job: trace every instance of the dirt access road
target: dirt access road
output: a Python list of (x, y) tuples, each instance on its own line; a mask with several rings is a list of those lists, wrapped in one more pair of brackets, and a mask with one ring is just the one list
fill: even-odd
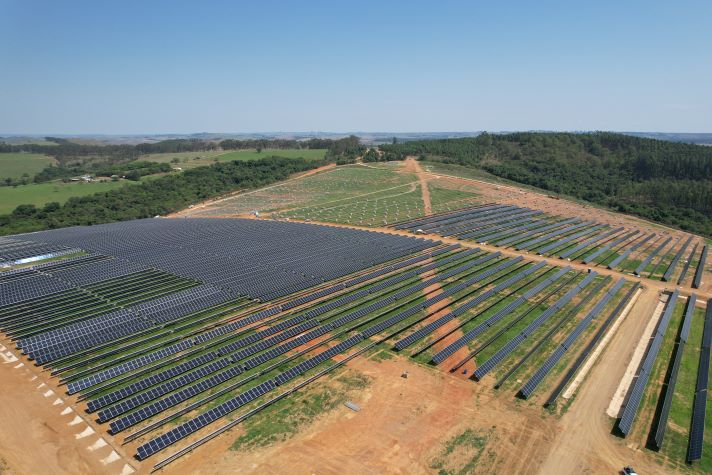
[(420, 183), (423, 205), (423, 211), (425, 216), (428, 216), (432, 214), (432, 207), (428, 182), (427, 174), (422, 168), (419, 162), (414, 157), (409, 157), (404, 162), (402, 169), (404, 171), (412, 173), (416, 175)]
[(73, 410), (69, 403), (53, 384), (54, 381), (44, 382), (46, 374), (23, 358), (19, 358), (7, 341), (1, 341), (0, 349), (0, 473), (21, 475), (49, 473), (59, 475), (92, 475), (96, 474), (125, 475), (135, 472), (104, 438), (105, 434), (99, 433)]

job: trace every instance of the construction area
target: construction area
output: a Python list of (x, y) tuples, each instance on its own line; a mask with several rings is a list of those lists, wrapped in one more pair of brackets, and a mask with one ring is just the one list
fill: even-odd
[(276, 473), (288, 466), (293, 473), (617, 473), (628, 464), (642, 473), (708, 473), (712, 471), (712, 414), (707, 409), (712, 323), (712, 270), (705, 238), (505, 183), (461, 175), (437, 163), (421, 163), (411, 158), (401, 162), (328, 166), (267, 187), (202, 203), (169, 217), (0, 237), (0, 333), (0, 421), (0, 473), (38, 473), (49, 463), (60, 473)]

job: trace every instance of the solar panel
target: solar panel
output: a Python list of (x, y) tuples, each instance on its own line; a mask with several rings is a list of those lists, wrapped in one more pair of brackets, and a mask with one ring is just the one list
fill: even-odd
[(676, 303), (679, 295), (679, 291), (675, 289), (670, 298), (656, 330), (653, 340), (644, 359), (638, 375), (631, 388), (622, 414), (617, 427), (624, 436), (630, 432), (637, 413), (638, 408), (642, 399), (645, 387), (647, 385), (654, 362), (657, 356), (661, 345)]
[(431, 361), (435, 364), (440, 364), (461, 348), (506, 316), (510, 314), (520, 306), (527, 302), (527, 300), (542, 291), (571, 270), (570, 266), (565, 268), (560, 269), (557, 273), (541, 282), (518, 298), (494, 314), (482, 323), (466, 333), (451, 344), (432, 357)]
[(693, 280), (692, 285), (693, 288), (699, 288), (702, 282), (702, 277), (704, 272), (708, 250), (709, 246), (705, 245), (701, 254), (697, 267)]
[(535, 319), (516, 336), (501, 348), (495, 354), (476, 369), (474, 373), (474, 377), (479, 380), (483, 377), (504, 359), (532, 333), (542, 325), (549, 318), (569, 302), (585, 287), (593, 281), (597, 274), (595, 272), (591, 272), (578, 284)]
[(146, 443), (138, 447), (136, 456), (139, 460), (143, 460), (159, 451), (160, 451), (176, 442), (201, 429), (209, 424), (265, 394), (276, 388), (275, 384), (271, 379), (255, 387), (220, 405), (205, 412), (197, 417)]
[(598, 315), (626, 282), (625, 278), (621, 278), (604, 295), (596, 304), (576, 326), (573, 330), (562, 342), (542, 365), (522, 387), (519, 392), (525, 399), (529, 398), (538, 386), (590, 324)]

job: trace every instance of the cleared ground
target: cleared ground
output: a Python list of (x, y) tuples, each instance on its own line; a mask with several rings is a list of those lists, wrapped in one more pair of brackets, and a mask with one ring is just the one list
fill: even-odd
[[(624, 440), (610, 435), (615, 421), (604, 415), (661, 292), (675, 285), (659, 281), (660, 268), (670, 261), (670, 250), (640, 278), (605, 268), (606, 257), (595, 269), (601, 276), (540, 328), (489, 376), (477, 383), (467, 379), (474, 369), (584, 277), (589, 266), (573, 261), (569, 279), (557, 292), (539, 303), (535, 299), (491, 329), (445, 363), (453, 363), (501, 330), (502, 334), (465, 367), (469, 374), (447, 372), (452, 364), (427, 365), (431, 350), (411, 359), (412, 349), (395, 353), (390, 349), (399, 337), (450, 312), (472, 289), (461, 291), (411, 317), (416, 326), (253, 417), (168, 467), (170, 473), (276, 472), (288, 466), (297, 473), (613, 473), (630, 463), (641, 473), (707, 472), (707, 465), (688, 466), (680, 462), (680, 445), (686, 434), (685, 421), (690, 374), (695, 372), (701, 329), (701, 313), (696, 315), (671, 417), (667, 448), (660, 455), (643, 448), (653, 402), (642, 405), (633, 434)], [(338, 226), (364, 226), (383, 233), (408, 234), (381, 225), (403, 215), (426, 214), (483, 203), (498, 202), (539, 209), (556, 216), (596, 219), (611, 225), (624, 224), (671, 235), (676, 244), (683, 235), (644, 222), (499, 184), (453, 178), (420, 169), (414, 161), (394, 164), (359, 165), (322, 169), (287, 182), (244, 194), (239, 193), (184, 211), (181, 216), (238, 216), (257, 210), (272, 217), (331, 222)], [(611, 285), (622, 274), (631, 282), (642, 282), (644, 290), (571, 400), (560, 400), (553, 410), (541, 406), (576, 354), (566, 354), (530, 400), (522, 401), (514, 394)], [(479, 320), (486, 318), (543, 277), (537, 273), (526, 286), (490, 309), (488, 300), (444, 326), (423, 343), (453, 332), (434, 347), (436, 352), (473, 326), (467, 319), (480, 311)], [(523, 254), (530, 263), (545, 261), (560, 266), (567, 262), (485, 244), (462, 241), (467, 249), (479, 247), (486, 253), (502, 252), (496, 263), (504, 263)], [(545, 342), (499, 391), (492, 388), (496, 380), (540, 341)], [(465, 278), (466, 274), (422, 290), (429, 296), (437, 295)], [(582, 334), (581, 345), (589, 340), (602, 322), (600, 317)], [(505, 269), (483, 284), (483, 290), (510, 276)], [(361, 213), (376, 216), (368, 222), (354, 223), (347, 216)], [(145, 437), (117, 451), (128, 458)], [(602, 312), (609, 313), (631, 284), (627, 284)], [(665, 369), (665, 348), (658, 362), (658, 374)], [(358, 413), (342, 405), (348, 400), (360, 406)], [(150, 462), (136, 466), (141, 474), (150, 470)], [(647, 386), (650, 395), (659, 390), (659, 382)], [(711, 297), (708, 286), (699, 290), (700, 297)], [(396, 313), (404, 302), (398, 302), (386, 309)], [(109, 443), (120, 444), (121, 437), (106, 436)], [(354, 303), (354, 310), (362, 307), (366, 300)], [(226, 401), (225, 395), (207, 407)], [(708, 411), (708, 437), (712, 413)], [(445, 244), (459, 241), (444, 237)], [(478, 273), (491, 264), (476, 267)]]

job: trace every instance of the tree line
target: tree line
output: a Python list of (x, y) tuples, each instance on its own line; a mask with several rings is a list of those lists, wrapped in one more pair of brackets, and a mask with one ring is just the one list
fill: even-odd
[(38, 208), (33, 205), (20, 205), (10, 214), (0, 215), (0, 235), (4, 235), (80, 225), (90, 225), (150, 217), (171, 213), (185, 208), (191, 204), (215, 197), (230, 191), (260, 187), (285, 179), (292, 174), (312, 169), (324, 165), (325, 161), (275, 157), (270, 157), (259, 160), (223, 162), (157, 178), (153, 180), (87, 196), (70, 198), (64, 205), (54, 202)]
[[(154, 143), (144, 143), (133, 145), (116, 145), (78, 144), (63, 138), (46, 137), (45, 140), (55, 145), (25, 144), (12, 145), (0, 141), (0, 152), (24, 152), (45, 154), (57, 159), (58, 165), (50, 165), (33, 177), (24, 177), (20, 180), (6, 179), (0, 181), (0, 186), (15, 186), (32, 182), (38, 183), (85, 174), (94, 174), (100, 176), (108, 176), (115, 174), (122, 176), (130, 172), (132, 176), (136, 176), (135, 167), (130, 163), (141, 162), (140, 168), (145, 172), (155, 169), (152, 173), (171, 171), (166, 165), (152, 167), (145, 161), (141, 161), (142, 157), (149, 154), (160, 153), (203, 152), (217, 150), (238, 150), (255, 149), (260, 150), (305, 149), (327, 149), (327, 158), (340, 164), (351, 163), (365, 150), (360, 146), (358, 137), (351, 136), (340, 139), (312, 139), (305, 141), (274, 139), (224, 140), (219, 142), (196, 139), (175, 139), (165, 140)], [(108, 174), (107, 169), (114, 170)]]
[(400, 159), (411, 156), (478, 168), (503, 178), (589, 201), (693, 232), (712, 236), (712, 147), (657, 140), (612, 133), (539, 133), (485, 134), (473, 138), (415, 141), (381, 146), (381, 159)]

